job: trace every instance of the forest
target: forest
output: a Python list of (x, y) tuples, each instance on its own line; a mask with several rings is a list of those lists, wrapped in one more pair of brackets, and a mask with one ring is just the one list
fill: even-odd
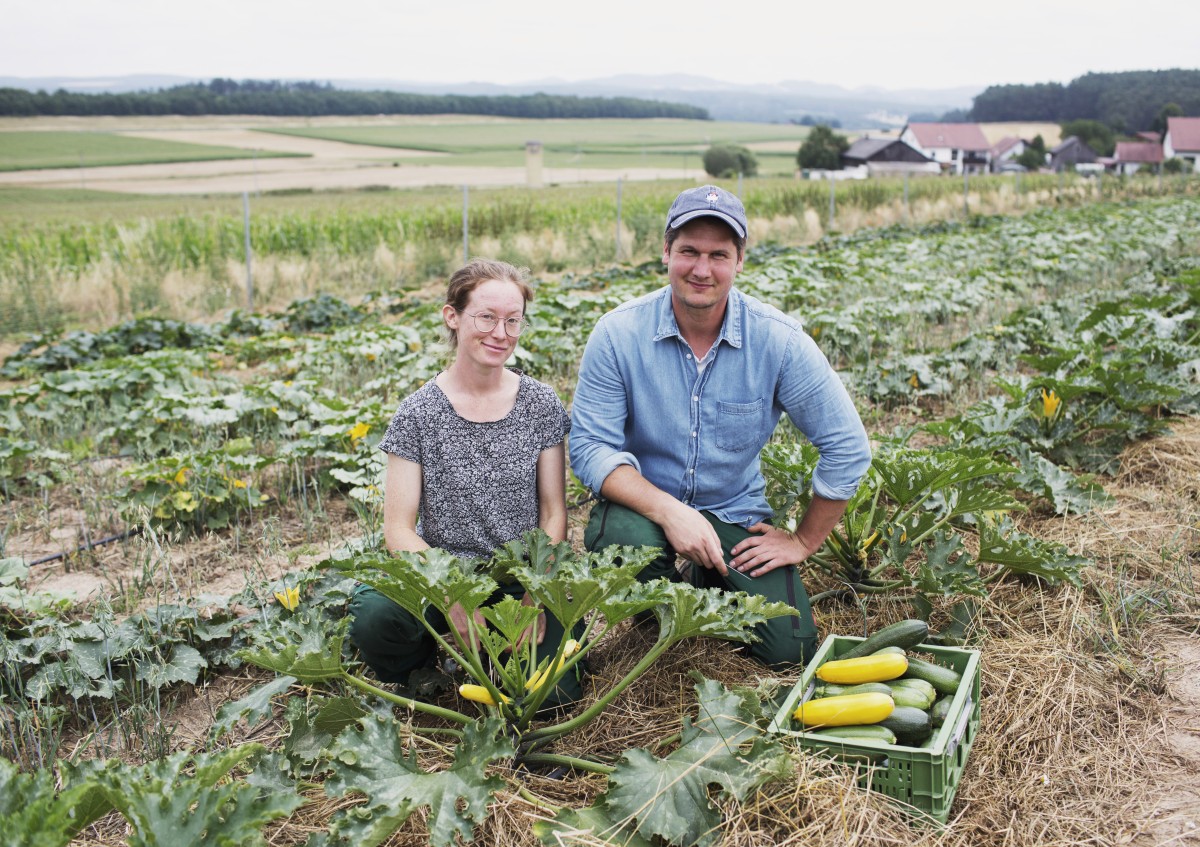
[(980, 122), (1031, 121), (1063, 122), (1084, 119), (1100, 121), (1118, 132), (1162, 131), (1165, 115), (1200, 115), (1200, 70), (1173, 69), (1169, 70), (1110, 73), (1087, 73), (1065, 85), (1053, 82), (1028, 85), (991, 85), (975, 98), (967, 119)]
[(216, 78), (207, 83), (187, 84), (158, 90), (127, 93), (80, 93), (63, 90), (34, 92), (13, 88), (0, 88), (0, 117), (58, 116), (217, 115), (235, 114), (293, 116), (401, 114), (466, 114), (528, 118), (676, 118), (706, 120), (710, 118), (706, 109), (694, 106), (626, 97), (585, 97), (541, 94), (514, 96), (428, 95), (388, 91), (342, 91), (325, 82), (243, 81)]

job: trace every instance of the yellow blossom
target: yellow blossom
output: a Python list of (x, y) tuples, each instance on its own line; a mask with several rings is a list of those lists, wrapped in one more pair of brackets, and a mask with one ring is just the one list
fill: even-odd
[(248, 486), (244, 481), (236, 479), (235, 478), (232, 482), (234, 488), (240, 489), (244, 489)]
[(1043, 417), (1046, 419), (1053, 419), (1059, 411), (1062, 402), (1060, 397), (1053, 390), (1047, 391), (1044, 387), (1041, 391)]
[(174, 477), (174, 483), (177, 485), (181, 485), (185, 484), (188, 469), (186, 466), (180, 468)]
[(282, 383), (285, 387), (289, 387), (293, 384), (292, 380), (286, 380)]
[(819, 336), (821, 330), (821, 326), (814, 326), (810, 334), (814, 338)]
[(368, 362), (373, 362), (377, 359), (376, 354), (368, 352), (366, 354), (366, 358)]
[(917, 374), (913, 373), (909, 378), (908, 382), (913, 389), (919, 388), (919, 379)]
[(295, 587), (286, 587), (283, 592), (279, 591), (274, 592), (274, 596), (283, 607), (289, 611), (295, 611), (298, 607), (300, 602), (299, 589)]
[(347, 433), (353, 442), (356, 442), (367, 434), (370, 430), (370, 425), (362, 422), (357, 422)]

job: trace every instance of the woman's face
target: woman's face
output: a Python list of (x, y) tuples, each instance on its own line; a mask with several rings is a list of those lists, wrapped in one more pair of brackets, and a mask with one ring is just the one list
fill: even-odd
[[(444, 306), (443, 313), (446, 324), (457, 332), (456, 361), (466, 360), (482, 367), (502, 367), (511, 356), (517, 345), (518, 339), (509, 335), (505, 326), (506, 320), (524, 318), (525, 301), (520, 288), (514, 283), (504, 280), (488, 280), (477, 286), (469, 295), (466, 306), (461, 312), (448, 305)], [(478, 326), (493, 322), (489, 319), (495, 319), (491, 330), (483, 331)]]

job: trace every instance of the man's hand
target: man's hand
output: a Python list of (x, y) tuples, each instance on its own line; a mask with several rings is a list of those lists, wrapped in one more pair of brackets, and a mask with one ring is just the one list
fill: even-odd
[[(450, 607), (448, 616), (450, 624), (459, 635), (463, 642), (469, 644), (472, 649), (477, 652), (479, 648), (478, 638), (469, 629), (467, 612), (460, 603), (455, 603)], [(475, 629), (482, 629), (486, 627), (486, 622), (481, 613), (477, 610), (473, 614)]]
[(715, 569), (723, 576), (727, 575), (727, 570), (720, 540), (715, 530), (700, 512), (679, 502), (678, 508), (672, 510), (668, 520), (664, 521), (661, 525), (668, 541), (678, 554), (709, 569)]
[(733, 559), (730, 564), (734, 569), (751, 577), (758, 577), (780, 567), (784, 567), (801, 563), (812, 552), (797, 535), (766, 523), (761, 522), (749, 527), (749, 531), (758, 534), (743, 540), (732, 548)]

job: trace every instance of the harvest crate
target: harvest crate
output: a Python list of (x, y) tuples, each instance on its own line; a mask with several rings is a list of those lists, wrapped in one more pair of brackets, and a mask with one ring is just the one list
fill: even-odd
[(803, 748), (832, 756), (854, 765), (859, 771), (859, 784), (883, 793), (923, 815), (943, 823), (948, 819), (950, 808), (980, 721), (980, 655), (978, 651), (921, 644), (909, 652), (932, 656), (934, 661), (961, 673), (963, 681), (954, 697), (947, 720), (937, 728), (928, 747), (914, 747), (864, 739), (840, 739), (803, 732), (792, 719), (792, 712), (811, 696), (816, 681), (815, 670), (826, 661), (837, 659), (864, 639), (831, 634), (827, 637), (772, 721), (769, 730), (792, 737)]

